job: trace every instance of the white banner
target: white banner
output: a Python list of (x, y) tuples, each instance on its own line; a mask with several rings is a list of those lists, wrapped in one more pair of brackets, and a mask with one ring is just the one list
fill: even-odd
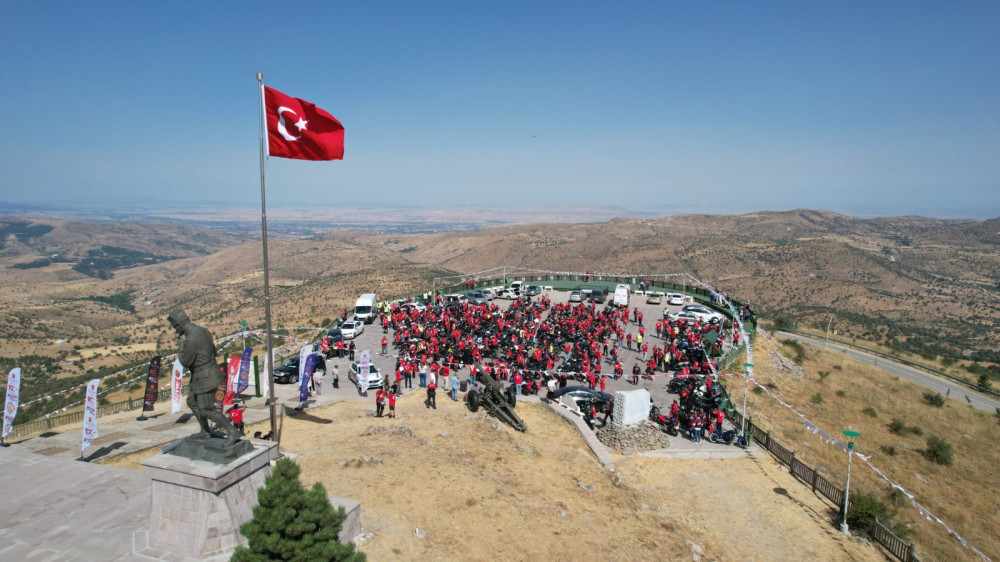
[(176, 414), (180, 412), (182, 408), (182, 395), (183, 373), (183, 367), (178, 358), (173, 364), (171, 378), (171, 413)]
[(269, 356), (266, 352), (263, 357), (263, 366), (261, 376), (261, 388), (262, 396), (269, 397), (269, 389), (271, 369), (270, 366)]
[(82, 443), (81, 454), (98, 437), (97, 418), (97, 390), (100, 379), (93, 379), (87, 385), (84, 414), (82, 437)]
[(368, 389), (369, 378), (368, 376), (370, 369), (370, 350), (367, 349), (361, 352), (360, 359), (358, 363), (358, 371), (359, 387), (362, 394), (366, 393)]
[(5, 437), (12, 432), (14, 418), (18, 407), (21, 372), (20, 368), (16, 367), (11, 370), (8, 376), (3, 423), (2, 436)]
[(308, 344), (303, 346), (300, 350), (298, 371), (300, 379), (304, 377), (305, 371), (306, 360), (310, 354), (314, 353), (313, 346), (312, 344)]

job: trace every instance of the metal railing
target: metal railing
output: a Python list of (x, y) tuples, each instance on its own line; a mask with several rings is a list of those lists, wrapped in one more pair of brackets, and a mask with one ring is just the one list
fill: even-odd
[[(13, 439), (28, 437), (45, 432), (57, 427), (83, 422), (83, 411), (55, 415), (23, 424), (13, 426), (12, 431), (6, 438)], [(98, 417), (115, 414), (141, 408), (143, 404), (143, 397), (131, 398), (127, 400), (97, 406), (97, 413)], [(164, 388), (159, 390), (157, 401), (165, 401), (171, 397), (171, 388)]]
[[(821, 494), (840, 508), (842, 513), (844, 502), (844, 491), (819, 474), (817, 470), (797, 459), (795, 453), (781, 445), (766, 431), (753, 423), (752, 416), (746, 419), (747, 432), (753, 436), (755, 442), (781, 462), (789, 467), (792, 475), (805, 484), (810, 485), (813, 491)], [(891, 554), (904, 562), (919, 562), (914, 545), (902, 540), (876, 519), (868, 529), (870, 538), (887, 549)], [(741, 427), (744, 421), (742, 415), (728, 399), (727, 418), (737, 427)], [(728, 396), (725, 386), (722, 391)]]

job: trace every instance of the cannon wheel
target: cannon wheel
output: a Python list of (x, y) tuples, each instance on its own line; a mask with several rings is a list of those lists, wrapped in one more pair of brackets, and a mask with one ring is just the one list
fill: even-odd
[(507, 401), (511, 408), (515, 408), (516, 402), (516, 388), (512, 385), (507, 388), (506, 392), (507, 396)]
[(468, 392), (467, 399), (469, 410), (472, 412), (477, 412), (479, 408), (479, 398), (477, 390), (473, 389)]

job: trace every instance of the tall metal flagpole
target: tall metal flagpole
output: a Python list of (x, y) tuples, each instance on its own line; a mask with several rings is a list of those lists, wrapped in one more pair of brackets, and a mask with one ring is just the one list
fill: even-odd
[(262, 234), (265, 311), (267, 360), (268, 374), (268, 401), (270, 410), (270, 430), (272, 438), (280, 444), (276, 423), (276, 407), (274, 393), (274, 367), (272, 343), (272, 330), (269, 285), (269, 267), (268, 262), (267, 239), (266, 203), (265, 190), (265, 159), (266, 155), (265, 140), (266, 119), (262, 73), (257, 73), (257, 77), (260, 95), (259, 119), (260, 123), (260, 176), (262, 219)]

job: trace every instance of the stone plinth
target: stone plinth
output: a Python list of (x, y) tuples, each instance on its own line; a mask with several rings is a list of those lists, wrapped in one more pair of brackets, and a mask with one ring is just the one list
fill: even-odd
[(636, 390), (626, 391), (616, 391), (614, 399), (615, 404), (612, 416), (612, 420), (614, 424), (625, 426), (634, 424), (648, 418), (650, 409), (650, 394), (648, 390), (641, 388)]
[(252, 509), (257, 503), (257, 493), (271, 471), (269, 462), (278, 456), (278, 444), (268, 441), (252, 440), (254, 450), (226, 464), (218, 464), (161, 453), (142, 462), (142, 473), (152, 478), (152, 495), (149, 525), (151, 547), (189, 557), (202, 558), (231, 552), (237, 545), (246, 545), (245, 540), (239, 532), (239, 526), (253, 518)]
[(354, 542), (357, 537), (362, 534), (361, 519), (361, 506), (360, 502), (351, 499), (332, 496), (327, 496), (335, 510), (339, 507), (343, 507), (347, 516), (342, 523), (342, 527), (338, 535), (338, 540), (342, 543)]

